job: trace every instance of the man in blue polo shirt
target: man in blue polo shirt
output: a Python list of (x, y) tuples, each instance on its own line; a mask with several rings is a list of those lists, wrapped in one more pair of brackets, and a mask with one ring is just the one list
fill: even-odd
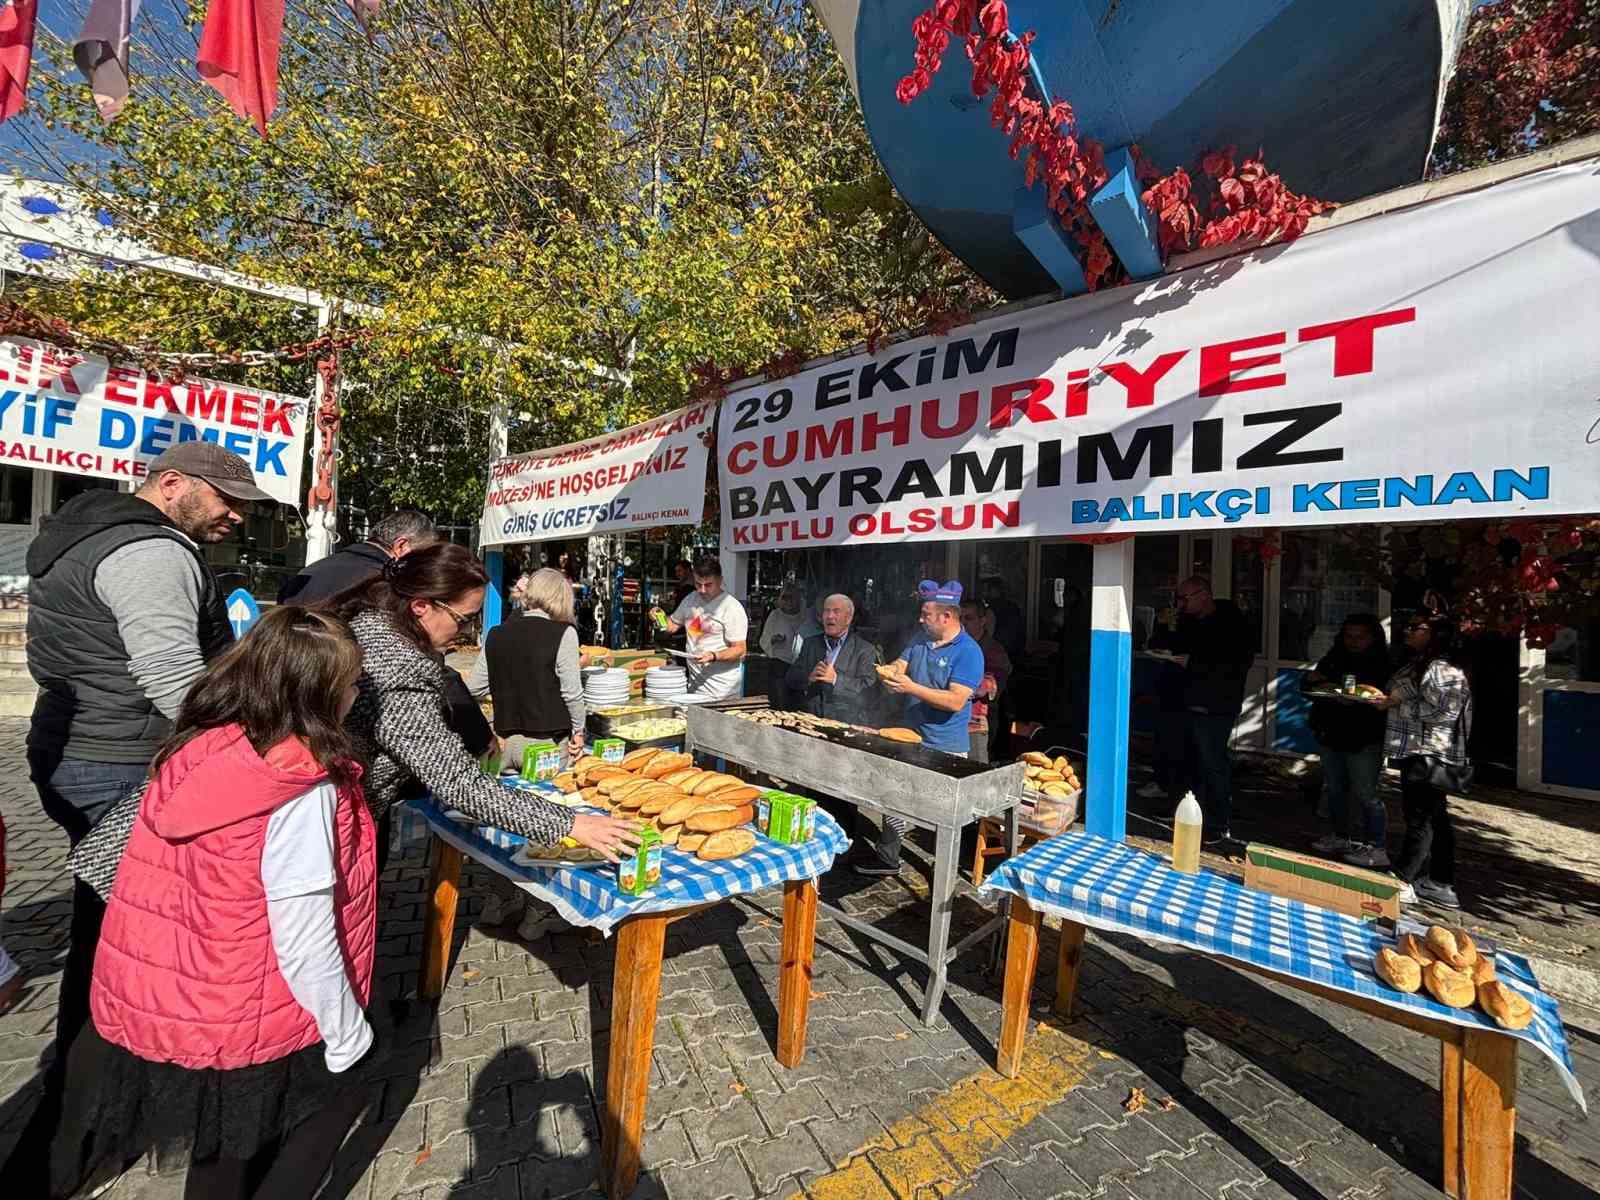
[[(883, 688), (906, 699), (906, 722), (922, 737), (924, 746), (965, 758), (971, 746), (968, 732), (973, 696), (984, 676), (984, 656), (979, 644), (963, 631), (960, 614), (963, 586), (955, 580), (941, 585), (928, 579), (919, 585), (921, 634), (892, 666), (896, 674), (882, 681)], [(901, 841), (911, 825), (902, 819), (886, 815), (877, 844), (854, 857), (850, 866), (862, 875), (893, 875), (899, 870)]]

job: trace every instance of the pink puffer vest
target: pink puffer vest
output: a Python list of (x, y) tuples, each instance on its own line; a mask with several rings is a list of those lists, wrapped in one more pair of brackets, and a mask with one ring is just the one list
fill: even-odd
[[(272, 943), (260, 866), (270, 814), (328, 777), (303, 744), (290, 738), (261, 757), (237, 725), (207, 731), (168, 759), (148, 789), (116, 875), (96, 955), (91, 996), (93, 1020), (101, 1036), (146, 1060), (172, 1063), (188, 1069), (229, 1069), (272, 1061), (319, 1042), (312, 1016), (296, 1002), (279, 970)], [(357, 785), (340, 790), (335, 822), (335, 914), (338, 937), (356, 996), (364, 1006), (369, 998), (375, 943), (376, 848), (373, 821)]]

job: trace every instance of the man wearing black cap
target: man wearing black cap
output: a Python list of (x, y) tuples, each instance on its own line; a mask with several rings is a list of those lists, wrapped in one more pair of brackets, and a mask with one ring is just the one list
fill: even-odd
[[(240, 524), (247, 504), (269, 502), (244, 459), (212, 443), (194, 440), (169, 449), (151, 462), (136, 494), (94, 489), (76, 496), (43, 523), (26, 556), (30, 579), (27, 654), (30, 672), (40, 687), (28, 739), (29, 770), (45, 810), (76, 845), (116, 803), (143, 783), (151, 759), (169, 732), (186, 693), (212, 659), (233, 641), (222, 594), (201, 547), (222, 540)], [(88, 886), (75, 882), (71, 939), (60, 990), (55, 1054), (39, 1109), (19, 1145), (39, 1160), (58, 1119), (61, 1083), (70, 1044), (88, 1018), (89, 983), (104, 905)]]

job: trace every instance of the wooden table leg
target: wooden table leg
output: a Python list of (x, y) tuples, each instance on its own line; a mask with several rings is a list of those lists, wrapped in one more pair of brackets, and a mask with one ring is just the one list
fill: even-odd
[(1063, 920), (1058, 950), (1056, 992), (1053, 1004), (1054, 1012), (1064, 1020), (1071, 1020), (1078, 979), (1086, 927), (1075, 922)]
[(599, 1185), (610, 1200), (622, 1200), (632, 1191), (639, 1173), (642, 1134), (651, 1068), (654, 1029), (660, 986), (665, 933), (671, 918), (665, 914), (647, 914), (629, 918), (620, 924), (617, 934), (607, 1080), (602, 1126)]
[(1029, 1016), (1031, 991), (1038, 960), (1038, 937), (1042, 914), (1035, 910), (1019, 895), (1011, 899), (1001, 1027), (996, 1066), (998, 1072), (1007, 1077), (1015, 1077), (1019, 1072)]
[(432, 841), (434, 858), (430, 879), (428, 912), (425, 923), (422, 966), (419, 983), (419, 994), (425, 1001), (436, 1001), (441, 997), (448, 973), (455, 920), (459, 896), (459, 882), (463, 856), (459, 850), (436, 836)]
[(816, 883), (812, 880), (798, 880), (785, 883), (782, 945), (779, 984), (778, 1062), (788, 1068), (798, 1067), (804, 1058), (813, 969), (814, 941), (818, 895)]
[(1517, 1040), (1497, 1033), (1469, 1030), (1464, 1033), (1461, 1059), (1460, 1200), (1509, 1200), (1512, 1192), (1517, 1086)]
[(1440, 1042), (1441, 1054), (1440, 1089), (1442, 1104), (1443, 1192), (1453, 1200), (1460, 1199), (1462, 1081), (1462, 1046), (1459, 1040), (1444, 1040)]

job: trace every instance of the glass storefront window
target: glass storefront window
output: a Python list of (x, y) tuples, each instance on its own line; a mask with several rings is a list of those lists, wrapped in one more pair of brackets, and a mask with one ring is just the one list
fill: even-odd
[(1259, 538), (1235, 537), (1232, 543), (1231, 599), (1243, 616), (1253, 635), (1258, 654), (1262, 652), (1264, 645), (1264, 596), (1265, 562), (1262, 553), (1263, 541)]
[(33, 473), (30, 469), (8, 466), (0, 466), (0, 524), (31, 525), (33, 514)]
[(1277, 658), (1285, 661), (1316, 662), (1333, 647), (1344, 619), (1353, 614), (1378, 612), (1379, 588), (1354, 562), (1348, 549), (1331, 530), (1283, 533), (1280, 584), (1280, 603)]
[(1180, 576), (1180, 535), (1144, 535), (1135, 540), (1133, 599), (1133, 637), (1135, 650), (1144, 650), (1157, 622), (1174, 620), (1175, 592)]
[(1600, 621), (1593, 621), (1582, 627), (1562, 627), (1545, 653), (1545, 678), (1600, 684)]

